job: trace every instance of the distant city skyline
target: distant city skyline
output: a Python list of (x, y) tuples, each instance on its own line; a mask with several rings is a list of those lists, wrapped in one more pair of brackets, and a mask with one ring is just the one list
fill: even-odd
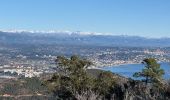
[(16, 1), (8, 0), (2, 0), (0, 3), (0, 30), (37, 30), (48, 31), (52, 30), (57, 31), (67, 31), (76, 32), (74, 31), (91, 32), (104, 34), (119, 35), (128, 35), (132, 36), (153, 37), (170, 37), (170, 1), (168, 0), (109, 0), (68, 0), (14, 0)]

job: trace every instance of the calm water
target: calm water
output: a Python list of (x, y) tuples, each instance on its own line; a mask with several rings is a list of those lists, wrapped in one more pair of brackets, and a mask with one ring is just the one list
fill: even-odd
[[(106, 67), (102, 69), (105, 70), (113, 72), (121, 75), (126, 77), (130, 77), (133, 78), (133, 74), (136, 72), (140, 72), (144, 67), (144, 65), (142, 64), (129, 64), (125, 65), (118, 65), (120, 66)], [(164, 77), (163, 75), (164, 79), (170, 79), (170, 63), (161, 63), (161, 68), (164, 69), (165, 73)]]

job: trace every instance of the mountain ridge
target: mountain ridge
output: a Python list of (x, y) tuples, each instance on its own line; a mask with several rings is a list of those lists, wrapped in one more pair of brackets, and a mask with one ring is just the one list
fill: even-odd
[(38, 31), (34, 33), (35, 32), (23, 31), (17, 32), (4, 31), (0, 31), (0, 43), (19, 44), (63, 44), (63, 45), (65, 44), (70, 45), (68, 44), (77, 45), (85, 45), (104, 46), (124, 46), (145, 47), (166, 47), (170, 47), (170, 38), (148, 38), (137, 36), (119, 35), (105, 35), (93, 33), (81, 33), (80, 31), (74, 32), (70, 32), (64, 31), (66, 32), (61, 32), (55, 33), (57, 32), (51, 32), (50, 35), (48, 31), (48, 33), (42, 32), (44, 33), (39, 33)]

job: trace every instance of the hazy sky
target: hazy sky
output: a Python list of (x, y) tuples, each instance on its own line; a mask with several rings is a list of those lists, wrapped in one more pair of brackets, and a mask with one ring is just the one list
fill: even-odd
[(0, 0), (0, 30), (18, 29), (35, 30), (54, 30), (67, 31), (65, 30), (74, 31), (85, 31), (106, 33), (110, 33), (118, 35), (136, 35), (148, 37), (170, 37), (170, 0)]

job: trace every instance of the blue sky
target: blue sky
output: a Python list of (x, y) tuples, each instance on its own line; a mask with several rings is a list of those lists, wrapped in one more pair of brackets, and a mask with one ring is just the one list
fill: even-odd
[(170, 37), (170, 0), (0, 0), (0, 30), (18, 29), (33, 30), (44, 30), (77, 31), (108, 33), (111, 33), (115, 35), (135, 35), (149, 37)]

